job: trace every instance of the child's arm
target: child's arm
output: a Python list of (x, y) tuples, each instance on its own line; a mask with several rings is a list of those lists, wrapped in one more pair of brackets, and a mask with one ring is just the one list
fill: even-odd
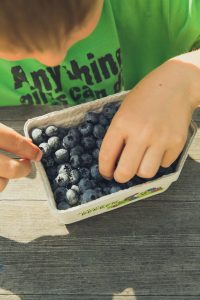
[(42, 151), (28, 139), (22, 136), (12, 129), (0, 123), (0, 148), (16, 155), (22, 158), (17, 160), (6, 156), (0, 153), (0, 192), (5, 188), (7, 184), (9, 179), (18, 178), (26, 176), (30, 173), (31, 169), (31, 165), (30, 160), (38, 161), (41, 159)]
[(166, 62), (149, 74), (135, 86), (126, 98), (114, 118), (106, 134), (101, 147), (99, 158), (99, 165), (101, 174), (108, 178), (114, 177), (117, 182), (125, 182), (132, 178), (135, 174), (142, 177), (150, 178), (155, 175), (160, 166), (167, 167), (176, 159), (182, 150), (186, 141), (189, 125), (191, 121), (193, 111), (200, 103), (200, 49), (171, 59)]

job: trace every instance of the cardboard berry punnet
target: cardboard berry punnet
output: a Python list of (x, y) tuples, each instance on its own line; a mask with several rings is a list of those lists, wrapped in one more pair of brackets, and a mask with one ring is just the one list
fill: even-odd
[[(196, 124), (192, 121), (189, 128), (187, 141), (181, 154), (174, 172), (167, 175), (164, 175), (159, 178), (110, 194), (89, 202), (63, 210), (58, 210), (50, 184), (44, 168), (41, 162), (36, 162), (36, 169), (40, 172), (47, 194), (49, 207), (54, 216), (59, 219), (60, 223), (68, 224), (76, 222), (99, 214), (104, 213), (131, 203), (147, 198), (166, 191), (172, 183), (178, 179), (184, 164), (188, 155), (188, 152), (197, 130)], [(91, 111), (100, 112), (105, 104), (118, 101), (122, 101), (128, 92), (127, 91), (83, 104), (53, 112), (27, 120), (24, 126), (24, 132), (26, 137), (31, 137), (31, 130), (36, 127), (41, 128), (47, 127), (49, 125), (53, 125), (61, 127), (71, 127), (77, 125), (83, 121), (86, 112)]]

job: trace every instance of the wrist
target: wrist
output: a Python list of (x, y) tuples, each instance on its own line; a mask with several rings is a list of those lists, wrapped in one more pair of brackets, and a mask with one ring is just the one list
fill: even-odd
[(165, 63), (173, 65), (174, 71), (174, 75), (179, 77), (179, 78), (183, 83), (188, 90), (189, 99), (187, 100), (191, 103), (192, 110), (195, 110), (200, 104), (200, 51), (192, 51), (194, 52), (184, 54), (173, 58), (169, 60)]

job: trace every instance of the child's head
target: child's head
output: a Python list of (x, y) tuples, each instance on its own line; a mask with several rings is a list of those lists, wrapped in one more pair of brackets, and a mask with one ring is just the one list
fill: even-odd
[(27, 58), (34, 58), (38, 60), (42, 63), (50, 66), (54, 66), (60, 63), (64, 58), (69, 47), (79, 40), (83, 39), (91, 33), (95, 27), (99, 19), (101, 12), (103, 0), (17, 0), (0, 0), (0, 58), (4, 58), (10, 60), (15, 60)]

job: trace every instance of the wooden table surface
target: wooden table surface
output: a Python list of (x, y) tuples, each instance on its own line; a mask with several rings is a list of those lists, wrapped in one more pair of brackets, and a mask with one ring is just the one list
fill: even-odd
[[(24, 179), (12, 180), (7, 187), (0, 195), (0, 300), (62, 300), (66, 299), (75, 300), (169, 300), (200, 300), (200, 128), (199, 130), (190, 149), (189, 155), (179, 178), (166, 192), (147, 199), (83, 221), (69, 225), (62, 225), (51, 215), (47, 203), (47, 197), (41, 179), (34, 166), (30, 175)], [(0, 109), (0, 118), (1, 122), (16, 129), (19, 133), (23, 133), (24, 122), (29, 118), (63, 108), (58, 106), (52, 107), (6, 107)], [(196, 110), (193, 117), (199, 128), (200, 122), (200, 111)]]

